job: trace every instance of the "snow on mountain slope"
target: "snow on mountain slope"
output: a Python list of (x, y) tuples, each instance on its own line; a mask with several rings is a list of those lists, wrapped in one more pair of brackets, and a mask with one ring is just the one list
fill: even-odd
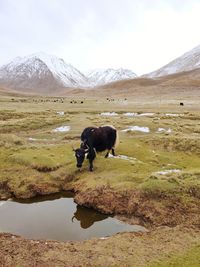
[(37, 53), (29, 56), (23, 57), (18, 57), (6, 65), (0, 68), (0, 82), (4, 84), (12, 87), (29, 88), (33, 88), (37, 87), (41, 88), (48, 87), (82, 87), (87, 86), (87, 78), (79, 71), (71, 65), (65, 63), (63, 59), (57, 58), (56, 56), (48, 55), (44, 53)]
[(30, 56), (30, 57), (34, 57), (38, 58), (44, 62), (55, 77), (60, 78), (64, 86), (87, 86), (87, 79), (80, 71), (75, 68), (70, 64), (64, 63), (66, 62), (62, 59), (52, 55), (48, 55), (44, 53), (38, 53)]
[(136, 78), (137, 76), (135, 73), (130, 70), (121, 68), (119, 69), (114, 69), (111, 68), (107, 69), (95, 69), (86, 73), (86, 75), (91, 86), (97, 86), (106, 84), (111, 82), (120, 80)]
[(79, 88), (90, 88), (98, 85), (102, 85), (108, 83), (119, 80), (135, 78), (137, 75), (130, 70), (124, 69), (98, 69), (88, 72), (88, 75), (85, 75), (75, 68), (70, 64), (68, 64), (62, 59), (55, 56), (44, 53), (36, 53), (31, 55), (23, 57), (18, 57), (16, 58), (6, 65), (2, 66), (0, 69), (0, 85), (9, 87), (13, 89), (34, 91), (39, 92), (53, 92), (57, 89), (66, 87)]
[(198, 68), (200, 68), (200, 46), (198, 46), (187, 52), (181, 56), (172, 61), (166, 65), (157, 70), (152, 72), (148, 74), (142, 76), (152, 78), (157, 77), (172, 74), (185, 71), (189, 71)]

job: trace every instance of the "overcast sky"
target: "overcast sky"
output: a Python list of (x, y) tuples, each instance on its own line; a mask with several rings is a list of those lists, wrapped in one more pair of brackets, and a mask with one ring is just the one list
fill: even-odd
[(66, 62), (71, 64), (82, 71), (95, 68), (118, 68), (122, 67), (132, 69), (137, 75), (147, 73), (161, 67), (185, 52), (200, 44), (200, 36), (199, 32), (200, 20), (200, 0), (0, 0), (0, 65), (4, 64), (16, 56), (22, 56), (43, 51), (63, 58)]

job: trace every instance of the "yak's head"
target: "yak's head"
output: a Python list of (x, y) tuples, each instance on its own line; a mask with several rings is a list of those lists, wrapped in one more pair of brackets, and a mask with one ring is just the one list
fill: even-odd
[(86, 145), (81, 144), (81, 147), (77, 149), (73, 149), (75, 153), (75, 155), (77, 162), (77, 168), (81, 168), (84, 160), (85, 158), (85, 154), (87, 154), (89, 150), (88, 147), (84, 146)]

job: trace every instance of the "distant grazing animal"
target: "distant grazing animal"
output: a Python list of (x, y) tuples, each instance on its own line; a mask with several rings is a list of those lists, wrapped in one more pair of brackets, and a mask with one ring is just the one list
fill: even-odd
[(184, 106), (184, 103), (182, 102), (180, 102), (180, 106)]
[(86, 155), (87, 153), (87, 158), (89, 161), (89, 170), (93, 172), (93, 162), (96, 156), (96, 152), (101, 152), (107, 150), (105, 157), (106, 158), (108, 157), (110, 150), (112, 151), (112, 155), (115, 156), (115, 149), (118, 142), (118, 138), (117, 131), (113, 126), (103, 126), (101, 127), (88, 127), (84, 129), (81, 135), (81, 139), (82, 143), (81, 142), (80, 148), (74, 150), (77, 161), (77, 168), (81, 168)]

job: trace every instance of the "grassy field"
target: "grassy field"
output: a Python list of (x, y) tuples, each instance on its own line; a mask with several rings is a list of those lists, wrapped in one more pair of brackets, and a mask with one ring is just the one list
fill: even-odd
[[(195, 227), (199, 239), (195, 241), (192, 248), (187, 247), (183, 252), (177, 248), (177, 255), (170, 253), (162, 262), (162, 252), (160, 259), (147, 261), (142, 265), (129, 265), (133, 266), (198, 266), (199, 261), (193, 260), (199, 255), (200, 235), (198, 231), (200, 216), (200, 114), (198, 103), (191, 101), (183, 106), (179, 106), (179, 102), (159, 100), (138, 103), (135, 99), (116, 98), (111, 101), (105, 97), (85, 99), (81, 97), (67, 97), (63, 98), (0, 96), (0, 199), (6, 199), (10, 197), (25, 198), (67, 190), (73, 190), (75, 194), (75, 199), (79, 204), (94, 208), (102, 212), (119, 215), (122, 219), (132, 223), (136, 221), (147, 226), (151, 229), (160, 226), (171, 226), (184, 225), (184, 227)], [(80, 135), (83, 129), (88, 126), (100, 126), (103, 125), (113, 125), (118, 129), (120, 140), (119, 146), (116, 150), (118, 157), (104, 159), (105, 153), (98, 154), (94, 164), (94, 170), (91, 174), (88, 170), (88, 164), (86, 160), (80, 172), (76, 167), (76, 163), (72, 148), (80, 146)], [(149, 132), (131, 131), (130, 126), (148, 127)], [(57, 132), (53, 130), (62, 126), (70, 126), (70, 130), (66, 132)], [(102, 116), (101, 112), (117, 112), (115, 116)], [(183, 237), (180, 242), (189, 242), (187, 236)], [(126, 116), (126, 113), (137, 113), (137, 116)], [(163, 238), (167, 238), (167, 235), (163, 234)], [(176, 238), (176, 231), (173, 236)], [(111, 266), (121, 266), (116, 264)]]
[[(35, 178), (39, 183), (50, 181), (57, 182), (69, 176), (81, 181), (85, 180), (85, 186), (108, 185), (115, 188), (121, 188), (121, 182), (124, 189), (138, 188), (147, 191), (159, 190), (166, 192), (189, 193), (195, 185), (199, 190), (200, 161), (199, 157), (200, 149), (200, 113), (192, 111), (184, 107), (169, 105), (168, 109), (157, 106), (147, 107), (141, 103), (138, 107), (131, 102), (116, 99), (111, 104), (105, 99), (93, 99), (85, 101), (81, 104), (82, 99), (76, 99), (77, 103), (70, 103), (72, 99), (54, 98), (14, 98), (4, 97), (0, 98), (1, 106), (0, 115), (1, 171), (1, 181), (7, 181), (13, 192), (20, 190), (19, 183), (23, 183), (23, 190), (31, 182), (35, 183)], [(95, 162), (95, 169), (92, 174), (87, 171), (88, 165), (86, 161), (81, 172), (76, 172), (75, 161), (71, 146), (78, 147), (80, 143), (80, 134), (86, 126), (95, 126), (108, 125), (113, 125), (118, 129), (120, 142), (117, 153), (128, 157), (126, 161), (121, 157), (104, 159), (104, 153), (99, 154)], [(149, 133), (127, 130), (130, 126), (149, 127)], [(53, 132), (59, 126), (70, 126), (70, 132)], [(116, 112), (116, 116), (102, 116), (101, 112)], [(139, 116), (125, 116), (127, 112), (138, 113)], [(165, 170), (177, 170), (168, 173), (162, 174)], [(61, 116), (59, 112), (65, 112)]]

